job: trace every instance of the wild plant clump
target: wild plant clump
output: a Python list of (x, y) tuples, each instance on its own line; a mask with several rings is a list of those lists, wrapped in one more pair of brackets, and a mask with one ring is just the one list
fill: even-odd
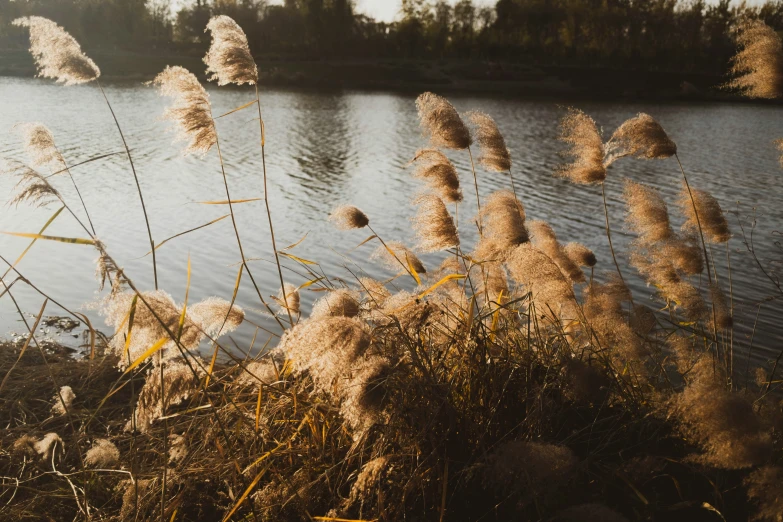
[[(376, 220), (348, 203), (324, 217), (342, 231), (369, 229), (372, 235), (361, 244), (388, 273), (377, 279), (274, 251), (280, 284), (269, 290), (256, 287), (239, 233), (225, 169), (221, 171), (241, 264), (234, 292), (196, 302), (189, 301), (190, 279), (182, 302), (160, 287), (140, 288), (55, 186), (59, 177), (39, 174), (33, 167), (68, 172), (68, 162), (45, 127), (36, 124), (20, 128), (32, 161), (9, 169), (21, 179), (10, 202), (36, 207), (57, 202), (88, 237), (70, 241), (96, 250), (99, 286), (111, 282), (99, 306), (114, 335), (104, 340), (92, 330), (90, 359), (80, 364), (49, 353), (39, 345), (25, 313), (19, 316), (32, 333), (21, 350), (0, 349), (0, 366), (7, 369), (0, 383), (0, 461), (2, 513), (10, 520), (40, 518), (94, 520), (516, 520), (591, 521), (656, 520), (681, 510), (685, 517), (719, 513), (723, 519), (776, 520), (780, 512), (780, 408), (771, 397), (776, 368), (748, 383), (735, 345), (733, 289), (715, 269), (713, 247), (732, 241), (731, 231), (717, 198), (688, 184), (685, 168), (675, 216), (661, 193), (633, 179), (624, 180), (625, 229), (634, 236), (629, 252), (614, 251), (604, 180), (621, 173), (619, 158), (676, 160), (677, 147), (658, 123), (645, 113), (627, 120), (606, 143), (596, 121), (577, 109), (569, 109), (560, 126), (569, 161), (553, 173), (579, 184), (601, 184), (611, 259), (597, 259), (589, 242), (574, 242), (538, 216), (528, 216), (511, 177), (512, 163), (502, 132), (489, 114), (468, 113), (469, 127), (448, 100), (428, 92), (416, 101), (428, 145), (416, 154), (414, 176), (425, 186), (410, 188), (416, 244), (379, 236)], [(188, 141), (186, 152), (208, 153), (220, 145), (206, 92), (193, 73), (169, 67), (153, 81), (174, 101), (167, 113)], [(213, 41), (205, 61), (218, 84), (256, 85), (259, 76), (242, 29), (227, 16), (209, 21)], [(81, 69), (70, 69), (32, 44), (47, 75), (72, 84), (95, 77), (76, 44), (43, 21), (24, 22), (56, 33)], [(510, 189), (499, 189), (480, 201), (477, 172), (460, 172), (439, 147), (472, 159), (472, 144), (480, 146), (479, 166), (509, 175)], [(228, 344), (226, 335), (261, 314), (277, 324), (262, 351)], [(464, 190), (459, 177), (470, 174), (476, 191), (478, 242), (468, 245), (456, 218)], [(243, 310), (235, 304), (242, 276), (252, 279), (259, 306)], [(51, 299), (14, 265), (15, 280), (3, 279), (5, 295), (24, 284)], [(644, 297), (625, 282), (639, 276), (650, 285)], [(428, 270), (418, 255), (434, 252), (443, 257)], [(320, 292), (311, 308), (305, 296), (311, 291)]]

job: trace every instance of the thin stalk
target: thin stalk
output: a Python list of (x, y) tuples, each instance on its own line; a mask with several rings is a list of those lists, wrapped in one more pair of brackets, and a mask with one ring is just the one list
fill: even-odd
[[(217, 130), (215, 128), (215, 133), (216, 147), (218, 154), (224, 186), (229, 207), (231, 219), (241, 259), (245, 270), (250, 278), (259, 298), (262, 303), (273, 316), (284, 332), (286, 328), (264, 298), (248, 266), (241, 241), (232, 204), (227, 178)], [(214, 118), (212, 118), (214, 126)], [(290, 324), (293, 326), (293, 322)]]
[(167, 447), (168, 429), (168, 418), (165, 414), (166, 409), (165, 392), (165, 383), (162, 356), (160, 352), (158, 354), (160, 371), (159, 371), (161, 390), (161, 401), (163, 414), (164, 428), (164, 433), (162, 439), (163, 448), (162, 457), (164, 463), (162, 467), (162, 486), (160, 508), (160, 518), (161, 522), (165, 522), (165, 503), (167, 484), (167, 467), (168, 451)]
[[(261, 111), (259, 90), (256, 82), (255, 87), (256, 96), (257, 98), (256, 103), (258, 112), (261, 136), (260, 139), (263, 173), (264, 199), (268, 220), (270, 231), (272, 245), (280, 281), (282, 291), (285, 292), (285, 285), (283, 276), (278, 252), (276, 246), (275, 236), (269, 202), (268, 193), (267, 172), (265, 158), (265, 129)], [(291, 326), (295, 325), (293, 319), (290, 309), (286, 305), (286, 310), (288, 314)]]
[(605, 183), (601, 183), (604, 210), (605, 216), (605, 227), (611, 254), (619, 276), (623, 284), (628, 290), (631, 302), (633, 306), (633, 300), (630, 289), (627, 285), (622, 273), (618, 262), (616, 256), (612, 241), (606, 195), (605, 187)]
[[(678, 154), (675, 153), (675, 157), (682, 174), (684, 182), (692, 204), (702, 245), (705, 258), (705, 265), (707, 270), (709, 283), (712, 283), (713, 279), (710, 267), (710, 258), (707, 251), (706, 244), (696, 205), (695, 200)], [(715, 307), (713, 302), (712, 307), (713, 325), (713, 334), (716, 341), (716, 348), (718, 341)], [(717, 286), (717, 275), (716, 273), (715, 283)]]
[(156, 258), (155, 248), (148, 216), (143, 196), (138, 177), (132, 158), (130, 151), (118, 120), (100, 81), (96, 79), (96, 82), (110, 111), (123, 143), (131, 168), (142, 207), (150, 245), (152, 252), (154, 283), (155, 289), (158, 290), (158, 284)]
[(68, 175), (73, 185), (75, 190), (84, 210), (93, 235), (96, 235), (95, 229), (86, 206), (85, 202), (77, 185), (69, 167), (68, 166), (59, 150), (57, 150), (58, 155), (62, 158), (63, 166), (65, 167), (65, 171)]
[(467, 148), (471, 163), (471, 167), (473, 176), (476, 195), (477, 207), (478, 214), (477, 215), (477, 223), (479, 231), (480, 236), (483, 236), (483, 231), (481, 221), (481, 208), (477, 178), (474, 161), (471, 149), (470, 147)]

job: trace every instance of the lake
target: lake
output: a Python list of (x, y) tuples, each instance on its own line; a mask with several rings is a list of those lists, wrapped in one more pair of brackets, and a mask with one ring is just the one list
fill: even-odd
[[(352, 272), (386, 279), (394, 274), (369, 260), (375, 242), (356, 248), (370, 234), (365, 230), (339, 232), (326, 221), (331, 210), (340, 203), (353, 203), (367, 212), (374, 228), (384, 239), (415, 243), (409, 219), (415, 212), (409, 201), (422, 187), (405, 165), (423, 145), (412, 95), (371, 92), (310, 92), (269, 90), (262, 92), (270, 198), (279, 249), (305, 238), (290, 253), (319, 263), (327, 276), (352, 281)], [(773, 140), (783, 136), (783, 107), (728, 103), (582, 102), (503, 99), (464, 95), (450, 99), (460, 111), (479, 109), (495, 117), (511, 151), (515, 181), (529, 218), (550, 221), (562, 242), (579, 241), (593, 249), (598, 257), (596, 279), (613, 270), (606, 237), (599, 186), (576, 186), (551, 175), (559, 161), (558, 120), (571, 103), (593, 116), (608, 136), (620, 123), (642, 111), (655, 116), (676, 143), (692, 186), (710, 191), (727, 211), (738, 211), (747, 232), (754, 212), (758, 220), (752, 239), (764, 267), (774, 270), (783, 257), (773, 232), (783, 224), (783, 177)], [(169, 101), (148, 86), (122, 83), (105, 88), (132, 150), (149, 214), (152, 231), (157, 242), (225, 215), (228, 207), (197, 202), (226, 199), (215, 150), (202, 158), (182, 155), (183, 146), (160, 117)], [(122, 144), (97, 86), (63, 87), (44, 80), (0, 78), (0, 156), (25, 159), (13, 124), (37, 121), (49, 126), (69, 165), (122, 149)], [(116, 155), (72, 169), (100, 238), (138, 287), (152, 289), (152, 271), (147, 234), (133, 178), (125, 156)], [(231, 298), (240, 259), (229, 218), (168, 242), (158, 250), (158, 283), (180, 302), (185, 296), (188, 258), (192, 265), (190, 303), (212, 295)], [(731, 269), (735, 311), (735, 352), (747, 353), (758, 310), (758, 329), (752, 344), (756, 362), (776, 357), (783, 346), (783, 308), (773, 286), (747, 253), (736, 215), (731, 214)], [(85, 312), (104, 333), (111, 334), (96, 309), (101, 296), (94, 274), (96, 253), (90, 246), (39, 241), (17, 267), (25, 277), (64, 305)], [(217, 120), (233, 200), (263, 197), (259, 131), (255, 110), (244, 110)], [(659, 161), (622, 160), (611, 167), (607, 182), (610, 215), (618, 252), (625, 259), (632, 237), (623, 229), (622, 179), (626, 177), (660, 188), (672, 211), (681, 178), (675, 159)], [(265, 296), (276, 294), (280, 283), (272, 261), (267, 219), (262, 200), (235, 206), (240, 232), (255, 277)], [(469, 158), (466, 153), (448, 153), (461, 173), (465, 196), (458, 215), (462, 244), (471, 248), (477, 235), (471, 219), (476, 212)], [(58, 207), (38, 209), (4, 206), (0, 215), (0, 231), (38, 232)], [(265, 316), (248, 277), (243, 278), (237, 300), (253, 323), (279, 333), (273, 319)], [(208, 87), (215, 114), (222, 114), (253, 100), (253, 90)], [(6, 337), (26, 331), (7, 295), (0, 300), (0, 334)], [(32, 322), (44, 298), (18, 282), (11, 291)], [(82, 229), (63, 212), (47, 231), (51, 236), (84, 237)], [(509, 186), (508, 176), (478, 170), (481, 196)], [(8, 260), (16, 259), (30, 240), (4, 235), (0, 239), (0, 252)], [(246, 351), (257, 330), (248, 322), (224, 344)], [(82, 211), (69, 180), (61, 175), (53, 181), (78, 214)], [(297, 286), (309, 280), (301, 266), (286, 260), (285, 279)], [(629, 278), (636, 301), (645, 303), (653, 292), (637, 277)], [(725, 247), (712, 249), (724, 288), (728, 287)], [(9, 201), (15, 181), (6, 176), (0, 177), (0, 202)], [(302, 291), (304, 315), (321, 293), (311, 291), (316, 285)], [(445, 254), (421, 256), (425, 264), (435, 270)], [(254, 349), (262, 347), (271, 336), (259, 329)], [(52, 302), (45, 314), (64, 315)]]

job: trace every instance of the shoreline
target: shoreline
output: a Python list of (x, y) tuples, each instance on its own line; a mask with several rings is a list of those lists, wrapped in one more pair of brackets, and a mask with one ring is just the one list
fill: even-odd
[[(748, 101), (718, 89), (727, 78), (716, 74), (581, 67), (547, 66), (480, 61), (466, 62), (450, 61), (358, 60), (312, 61), (264, 58), (257, 61), (261, 75), (260, 86), (325, 91), (356, 90), (419, 93), (427, 90), (451, 94), (484, 94), (505, 97), (633, 100)], [(97, 54), (93, 56), (102, 69), (102, 78), (110, 82), (149, 81), (168, 65), (180, 65), (196, 73), (202, 80), (206, 80), (205, 67), (200, 57), (177, 54), (150, 55), (131, 53)], [(35, 77), (36, 70), (27, 50), (0, 50), (0, 76), (17, 77)]]

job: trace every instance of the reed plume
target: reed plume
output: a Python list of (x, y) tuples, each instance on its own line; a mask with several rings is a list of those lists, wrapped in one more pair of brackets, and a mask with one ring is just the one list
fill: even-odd
[(76, 396), (71, 387), (69, 386), (62, 386), (57, 394), (56, 393), (53, 399), (53, 405), (51, 410), (54, 415), (65, 415), (71, 407)]
[(281, 311), (286, 310), (294, 314), (299, 314), (301, 310), (300, 307), (300, 296), (299, 289), (294, 285), (286, 283), (284, 287), (280, 289), (275, 300), (281, 307)]
[(101, 438), (94, 440), (92, 447), (86, 452), (84, 460), (85, 466), (89, 468), (108, 468), (114, 465), (119, 461), (120, 453), (115, 444), (108, 439)]
[(45, 461), (51, 461), (58, 446), (59, 445), (61, 452), (64, 452), (64, 443), (61, 437), (57, 433), (51, 432), (48, 433), (41, 439), (34, 444), (34, 449), (38, 455), (40, 455), (41, 459)]
[(527, 227), (533, 244), (544, 253), (559, 267), (563, 274), (573, 283), (580, 283), (585, 281), (585, 276), (578, 264), (574, 263), (564, 248), (559, 242), (552, 227), (546, 222), (536, 220), (527, 222)]
[(539, 314), (556, 314), (552, 319), (557, 319), (561, 310), (570, 315), (569, 319), (573, 319), (575, 300), (572, 285), (565, 277), (558, 266), (543, 252), (529, 243), (517, 246), (511, 253), (506, 263), (507, 267), (512, 278), (524, 286), (525, 290), (529, 292)]
[(373, 355), (366, 358), (358, 358), (350, 369), (348, 378), (340, 381), (338, 394), (341, 401), (340, 412), (342, 416), (354, 431), (354, 439), (359, 440), (369, 428), (381, 420), (384, 408), (390, 394), (390, 386), (389, 382), (393, 375), (395, 366), (388, 358), (378, 355)]
[(100, 76), (100, 71), (96, 64), (82, 52), (80, 45), (68, 32), (51, 20), (37, 16), (14, 19), (13, 25), (28, 28), (30, 35), (30, 51), (35, 60), (39, 77), (50, 78), (66, 85), (73, 85), (85, 83), (95, 80)]
[(760, 20), (748, 20), (739, 27), (737, 38), (737, 43), (742, 49), (733, 57), (731, 71), (736, 77), (727, 84), (728, 88), (736, 89), (746, 96), (752, 98), (765, 98), (770, 99), (780, 97), (783, 93), (783, 46), (780, 38), (774, 29), (770, 27)]
[(335, 208), (329, 217), (329, 220), (334, 223), (335, 227), (341, 230), (359, 229), (368, 226), (369, 222), (369, 219), (363, 211), (356, 207), (351, 205), (341, 205)]
[(319, 299), (314, 305), (310, 317), (311, 321), (328, 317), (346, 317), (350, 318), (355, 317), (360, 313), (360, 297), (357, 292), (346, 289), (338, 289), (329, 292), (327, 295)]
[(373, 307), (381, 306), (385, 300), (389, 298), (392, 295), (383, 283), (374, 279), (366, 277), (360, 277), (359, 282), (362, 291), (366, 293), (371, 303), (368, 303), (368, 306)]
[(458, 150), (467, 149), (473, 142), (469, 130), (451, 103), (444, 98), (430, 92), (426, 92), (418, 97), (416, 101), (421, 127), (434, 146)]
[(20, 203), (24, 203), (36, 208), (41, 208), (51, 203), (61, 201), (60, 193), (53, 187), (45, 177), (32, 168), (20, 162), (14, 161), (7, 161), (3, 169), (3, 174), (9, 174), (18, 178), (15, 188), (18, 192), (9, 200), (8, 205), (13, 205), (18, 207)]
[(443, 153), (435, 149), (423, 149), (418, 151), (411, 163), (416, 163), (416, 168), (413, 175), (418, 178), (424, 179), (427, 183), (428, 188), (439, 195), (445, 201), (451, 203), (457, 203), (462, 201), (463, 197), (457, 172), (454, 166)]
[(337, 379), (346, 377), (347, 371), (357, 359), (367, 351), (371, 342), (371, 337), (364, 323), (354, 318), (340, 317), (326, 317), (319, 320), (302, 321), (284, 334), (280, 341), (279, 347), (293, 364), (296, 373), (309, 372), (318, 391), (328, 393)]
[(186, 399), (198, 389), (198, 383), (194, 381), (194, 370), (200, 379), (206, 373), (198, 367), (194, 368), (185, 363), (178, 360), (171, 360), (162, 365), (162, 378), (156, 371), (149, 374), (139, 394), (137, 404), (134, 411), (135, 417), (126, 424), (125, 430), (130, 431), (134, 429), (142, 433), (148, 433), (154, 422), (164, 415), (168, 407), (177, 405)]
[(659, 123), (651, 116), (645, 113), (639, 113), (637, 116), (626, 121), (614, 132), (606, 147), (613, 161), (622, 157), (631, 156), (642, 159), (663, 159), (671, 157), (677, 153), (677, 146), (669, 137)]
[(31, 167), (38, 167), (52, 165), (52, 170), (59, 171), (63, 171), (66, 167), (65, 162), (55, 143), (53, 135), (47, 127), (40, 123), (28, 123), (15, 126), (22, 135), (25, 150), (31, 161)]
[(205, 154), (217, 143), (217, 133), (212, 116), (209, 95), (194, 75), (184, 68), (177, 66), (168, 66), (152, 80), (152, 84), (159, 86), (161, 94), (174, 98), (173, 105), (165, 110), (163, 118), (173, 121), (179, 133), (180, 139), (187, 142), (184, 154), (195, 153)]
[(512, 163), (511, 162), (510, 152), (506, 146), (506, 143), (495, 122), (490, 116), (482, 112), (474, 111), (467, 113), (468, 120), (472, 123), (475, 138), (479, 145), (481, 153), (478, 160), (487, 170), (497, 172), (506, 172), (510, 171)]
[(710, 286), (711, 299), (715, 315), (714, 319), (716, 328), (721, 329), (733, 327), (733, 320), (730, 308), (723, 290), (717, 282), (713, 282)]
[(604, 166), (605, 150), (601, 134), (594, 120), (580, 110), (569, 107), (567, 115), (560, 121), (560, 140), (568, 145), (569, 149), (562, 154), (571, 158), (571, 162), (560, 166), (555, 171), (556, 175), (569, 179), (573, 183), (583, 184), (600, 183), (606, 179), (606, 167)]
[(417, 274), (426, 274), (426, 268), (416, 255), (410, 249), (400, 242), (395, 241), (391, 241), (378, 247), (371, 256), (371, 259), (380, 260), (389, 270), (398, 270), (401, 265), (405, 267), (411, 267)]
[(725, 469), (739, 469), (761, 464), (767, 461), (772, 450), (772, 442), (769, 428), (754, 410), (753, 404), (740, 394), (726, 389), (726, 375), (714, 365), (711, 359), (703, 358), (698, 361), (688, 374), (689, 382), (677, 399), (677, 414), (687, 434), (702, 446), (704, 453), (697, 459), (714, 467)]
[(748, 491), (748, 497), (757, 507), (757, 511), (750, 520), (758, 522), (778, 522), (783, 512), (783, 470), (780, 466), (766, 465), (752, 472), (745, 481)]
[(486, 241), (494, 242), (494, 246), (501, 255), (508, 255), (513, 248), (528, 241), (529, 239), (525, 223), (525, 211), (522, 204), (511, 191), (501, 190), (493, 193), (486, 199), (481, 214), (484, 226), (484, 234), (479, 243)]
[(245, 314), (242, 308), (224, 299), (212, 296), (194, 304), (187, 309), (188, 318), (194, 322), (203, 333), (211, 337), (216, 338), (233, 331), (241, 325), (245, 318)]
[(422, 194), (414, 199), (413, 204), (418, 206), (418, 210), (413, 220), (413, 227), (416, 232), (419, 241), (417, 247), (421, 252), (434, 252), (458, 247), (460, 242), (455, 223), (440, 197), (432, 194)]
[(245, 84), (255, 85), (258, 80), (258, 71), (249, 48), (247, 37), (239, 25), (230, 17), (223, 15), (211, 17), (204, 31), (211, 31), (212, 39), (211, 45), (203, 60), (207, 66), (210, 81), (217, 80), (219, 86), (233, 83), (239, 85)]
[(623, 195), (627, 206), (626, 222), (631, 230), (637, 234), (639, 242), (644, 245), (652, 245), (658, 242), (667, 240), (673, 237), (673, 232), (670, 223), (667, 205), (657, 190), (651, 187), (625, 179)]
[(579, 243), (573, 242), (569, 242), (564, 247), (564, 252), (575, 265), (582, 267), (594, 267), (597, 263), (597, 258), (591, 249)]
[(683, 230), (697, 231), (701, 230), (706, 240), (715, 243), (726, 243), (731, 237), (728, 224), (718, 201), (708, 192), (695, 189), (688, 190), (686, 186), (683, 186), (678, 199), (678, 203), (682, 213), (686, 219), (683, 225)]
[(653, 250), (652, 252), (646, 252), (634, 251), (631, 256), (631, 265), (635, 267), (650, 285), (654, 286), (662, 297), (672, 305), (683, 309), (687, 318), (693, 321), (702, 319), (705, 315), (707, 309), (704, 301), (698, 290), (678, 274), (676, 267), (670, 258), (658, 251)]

